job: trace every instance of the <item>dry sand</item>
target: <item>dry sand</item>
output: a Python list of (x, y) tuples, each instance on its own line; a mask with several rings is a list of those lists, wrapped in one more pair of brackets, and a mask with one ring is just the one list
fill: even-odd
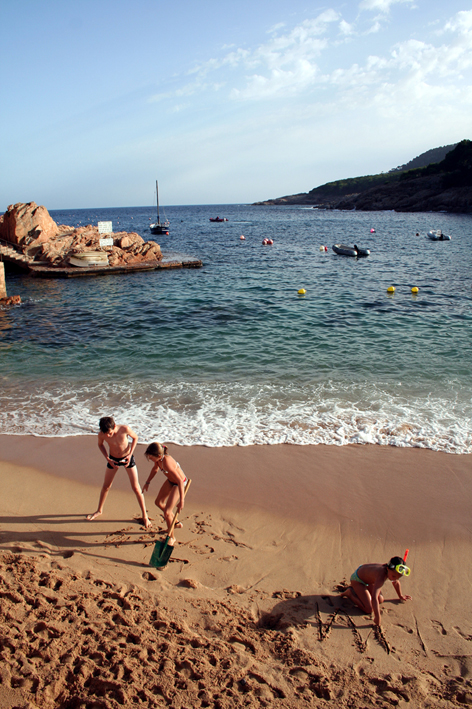
[[(182, 515), (184, 525), (168, 566), (161, 572), (148, 566), (154, 541), (162, 536), (162, 519), (152, 503), (161, 482), (156, 476), (145, 499), (154, 527), (148, 534), (139, 522), (139, 507), (121, 468), (100, 519), (87, 523), (84, 515), (95, 510), (105, 467), (94, 437), (54, 439), (0, 436), (0, 708), (53, 709), (140, 707), (353, 707), (450, 707), (472, 704), (472, 549), (471, 528), (472, 474), (471, 457), (374, 446), (325, 447), (271, 446), (222, 449), (169, 447), (193, 482)], [(381, 635), (374, 633), (371, 620), (339, 595), (339, 590), (359, 564), (402, 555), (407, 547), (412, 574), (401, 586), (414, 600), (401, 604), (388, 581), (385, 587)], [(142, 484), (150, 468), (139, 445), (136, 458)]]

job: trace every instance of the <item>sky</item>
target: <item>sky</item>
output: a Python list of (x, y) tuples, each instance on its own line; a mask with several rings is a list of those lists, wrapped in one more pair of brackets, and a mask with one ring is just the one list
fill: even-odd
[(2, 140), (0, 174), (0, 213), (13, 203), (34, 201), (51, 209), (144, 206), (155, 204), (155, 182), (158, 178), (161, 205), (247, 203), (303, 192), (332, 180), (387, 171), (430, 149), (472, 138), (472, 8), (463, 0), (367, 0), (321, 3), (304, 0), (117, 0), (0, 0), (0, 135)]

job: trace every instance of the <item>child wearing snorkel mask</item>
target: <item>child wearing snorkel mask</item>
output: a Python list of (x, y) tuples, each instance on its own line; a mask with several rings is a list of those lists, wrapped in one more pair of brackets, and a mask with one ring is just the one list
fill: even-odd
[(374, 625), (380, 626), (381, 622), (380, 604), (385, 600), (381, 593), (381, 588), (387, 580), (391, 581), (398, 596), (401, 601), (411, 600), (411, 596), (402, 594), (401, 587), (399, 579), (403, 576), (410, 576), (410, 570), (405, 564), (405, 560), (395, 555), (388, 563), (382, 564), (375, 563), (362, 565), (350, 576), (351, 585), (342, 593), (341, 597), (349, 598), (357, 607), (367, 614), (374, 614)]

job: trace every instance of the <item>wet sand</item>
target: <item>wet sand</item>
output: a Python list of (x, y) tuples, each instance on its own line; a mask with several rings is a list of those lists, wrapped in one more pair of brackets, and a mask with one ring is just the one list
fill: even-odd
[[(101, 518), (87, 523), (85, 516), (96, 509), (105, 466), (94, 436), (46, 439), (25, 436), (0, 436), (0, 564), (1, 630), (0, 707), (156, 707), (322, 706), (329, 699), (335, 707), (413, 706), (450, 707), (472, 702), (472, 623), (469, 610), (472, 599), (472, 472), (471, 457), (377, 446), (259, 446), (218, 449), (170, 446), (170, 451), (192, 481), (170, 563), (161, 572), (148, 565), (155, 540), (162, 537), (162, 519), (152, 503), (162, 481), (155, 477), (145, 501), (154, 527), (148, 534), (139, 522), (139, 507), (122, 468), (118, 473)], [(381, 636), (374, 632), (371, 620), (338, 594), (354, 569), (362, 563), (387, 561), (392, 555), (402, 555), (407, 547), (412, 574), (401, 586), (414, 600), (400, 603), (389, 581), (385, 586)], [(150, 469), (138, 444), (136, 458), (142, 485)]]

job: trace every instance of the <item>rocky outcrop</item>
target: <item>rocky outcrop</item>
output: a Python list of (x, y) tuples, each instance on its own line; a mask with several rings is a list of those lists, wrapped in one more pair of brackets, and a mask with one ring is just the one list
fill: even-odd
[(12, 296), (1, 298), (0, 299), (0, 306), (8, 306), (17, 305), (21, 304), (21, 297), (18, 295), (14, 296)]
[(4, 215), (0, 219), (0, 238), (13, 244), (23, 247), (28, 245), (33, 242), (42, 243), (57, 235), (59, 231), (58, 225), (53, 220), (44, 206), (39, 206), (34, 202), (28, 203), (19, 203), (8, 206), (7, 210)]
[[(29, 262), (58, 267), (67, 267), (71, 256), (89, 251), (98, 251), (103, 250), (99, 243), (103, 235), (99, 234), (98, 228), (91, 225), (77, 228), (56, 224), (46, 209), (32, 202), (27, 204), (21, 203), (9, 206), (6, 213), (0, 219), (0, 238), (11, 243), (26, 257)], [(113, 246), (105, 248), (110, 266), (117, 266), (148, 261), (158, 261), (162, 259), (160, 247), (155, 241), (145, 241), (136, 233), (119, 232), (108, 235), (114, 241)]]
[(364, 211), (392, 210), (399, 212), (436, 212), (441, 211), (453, 213), (472, 213), (472, 186), (445, 187), (441, 175), (432, 176), (403, 181), (374, 188), (361, 194), (348, 196), (337, 202), (335, 206), (337, 209), (348, 210), (354, 209)]
[[(415, 160), (402, 167), (384, 174), (370, 175), (327, 183), (308, 192), (255, 203), (259, 205), (309, 205), (328, 209), (359, 210), (367, 211), (388, 210), (415, 212), (424, 211), (444, 211), (454, 213), (472, 213), (472, 141), (464, 140), (454, 146), (448, 146), (425, 153)], [(430, 156), (436, 158), (445, 152), (445, 157), (439, 162), (424, 163)], [(424, 166), (411, 169), (404, 169), (419, 161)]]

